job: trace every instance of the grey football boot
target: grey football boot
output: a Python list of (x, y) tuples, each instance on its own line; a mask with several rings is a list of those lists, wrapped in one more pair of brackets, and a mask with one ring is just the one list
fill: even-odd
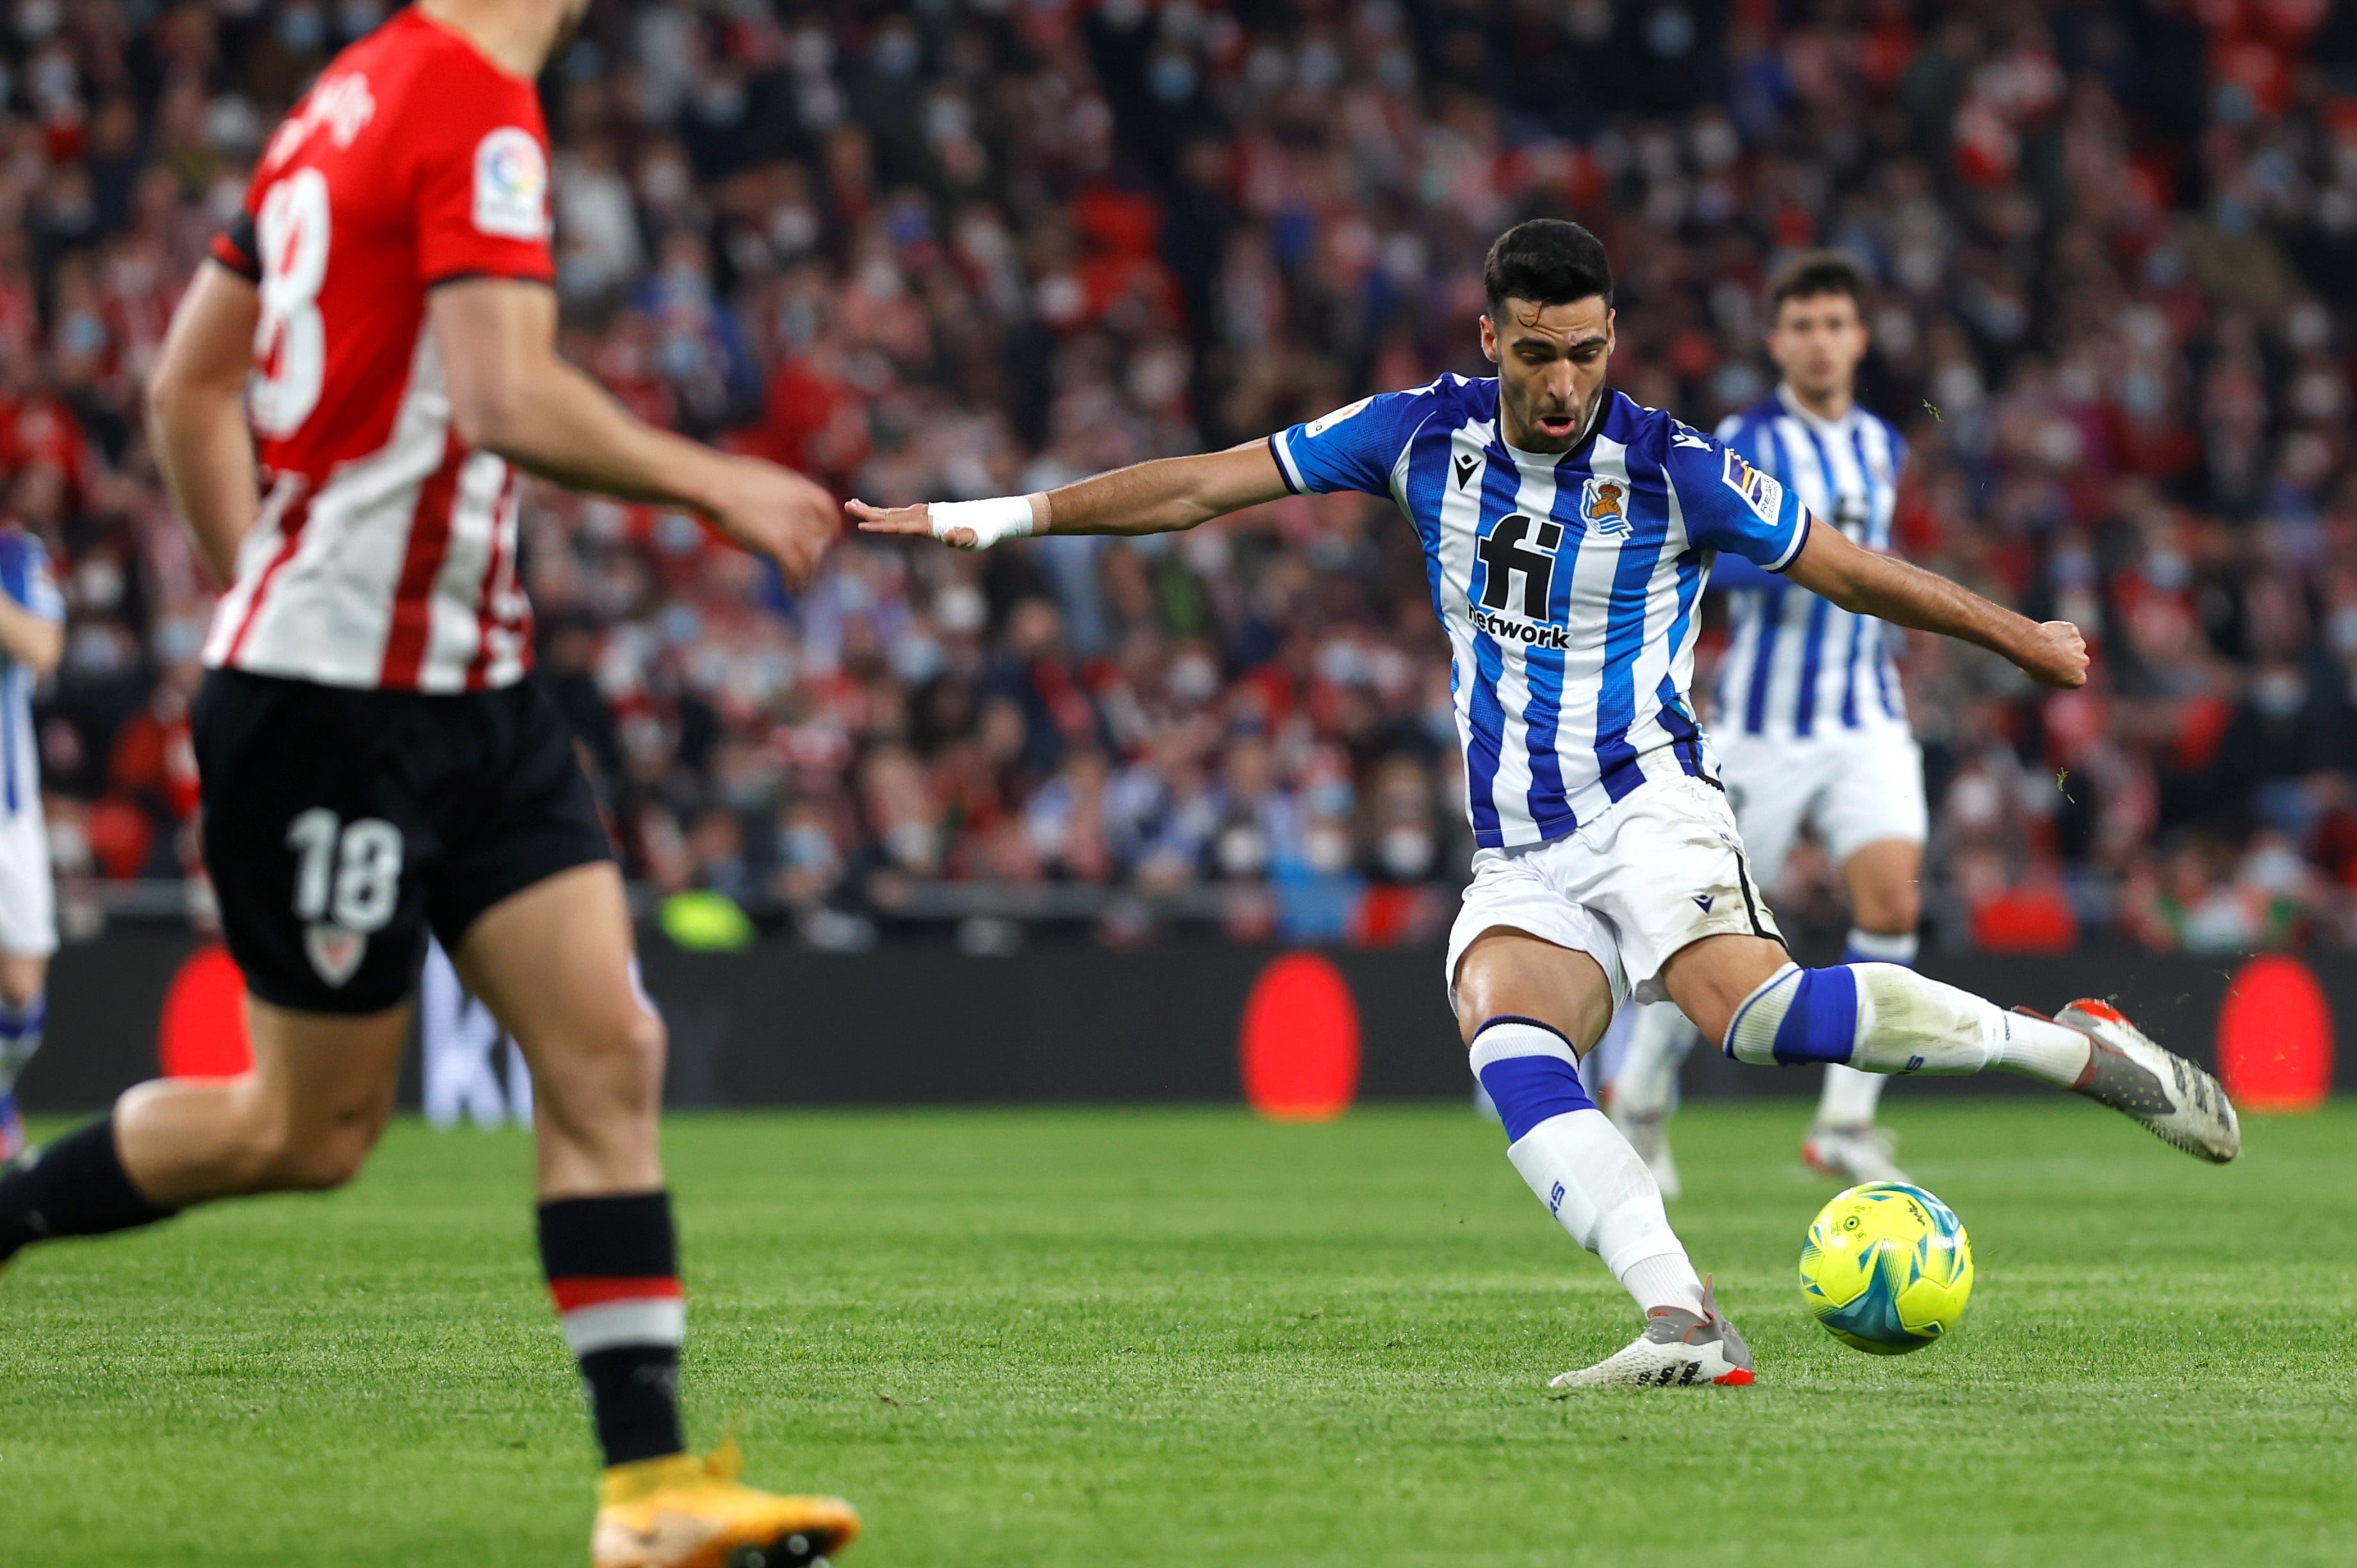
[(1555, 1396), (1577, 1388), (1627, 1387), (1744, 1386), (1754, 1382), (1750, 1351), (1738, 1329), (1717, 1310), (1712, 1281), (1705, 1278), (1702, 1314), (1677, 1306), (1657, 1306), (1649, 1312), (1644, 1332), (1628, 1347), (1593, 1366), (1556, 1376), (1549, 1385)]
[(2193, 1063), (2158, 1046), (2107, 1002), (2083, 998), (2065, 1005), (2053, 1021), (2088, 1035), (2093, 1044), (2090, 1062), (2072, 1090), (2136, 1120), (2158, 1138), (2207, 1162), (2224, 1164), (2237, 1157), (2241, 1146), (2237, 1115), (2218, 1079)]

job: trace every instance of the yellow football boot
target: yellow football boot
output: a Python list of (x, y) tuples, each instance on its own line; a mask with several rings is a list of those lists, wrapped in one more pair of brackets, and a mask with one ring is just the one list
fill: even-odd
[(739, 1484), (742, 1455), (731, 1440), (705, 1458), (683, 1455), (613, 1466), (603, 1476), (591, 1549), (594, 1568), (814, 1568), (857, 1537), (860, 1517), (847, 1502), (835, 1498), (772, 1495)]

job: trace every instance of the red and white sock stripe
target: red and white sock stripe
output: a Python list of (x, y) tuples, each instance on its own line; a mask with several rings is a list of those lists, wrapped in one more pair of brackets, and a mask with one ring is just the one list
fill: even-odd
[(552, 1280), (551, 1290), (568, 1346), (576, 1358), (625, 1346), (680, 1346), (684, 1337), (684, 1301), (677, 1277), (575, 1277)]

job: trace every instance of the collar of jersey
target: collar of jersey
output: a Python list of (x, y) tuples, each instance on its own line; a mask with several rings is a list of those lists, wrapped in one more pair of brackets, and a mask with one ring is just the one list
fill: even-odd
[(1515, 446), (1504, 437), (1502, 412), (1501, 407), (1498, 423), (1498, 438), (1501, 446), (1514, 458), (1557, 465), (1576, 456), (1587, 446), (1600, 431), (1616, 393), (1609, 385), (1600, 389), (1589, 424), (1571, 446), (1560, 452), (1551, 453), (1531, 451)]
[(1815, 414), (1800, 403), (1790, 392), (1789, 383), (1780, 381), (1775, 388), (1775, 395), (1780, 404), (1788, 414), (1821, 433), (1831, 434), (1845, 434), (1856, 422), (1859, 410), (1854, 395), (1848, 412), (1840, 420), (1828, 420)]

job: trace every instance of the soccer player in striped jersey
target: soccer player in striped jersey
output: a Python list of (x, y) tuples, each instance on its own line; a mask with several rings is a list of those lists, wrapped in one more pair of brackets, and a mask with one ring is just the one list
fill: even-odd
[(0, 1164), (21, 1153), (24, 1131), (14, 1090), (17, 1076), (40, 1046), (44, 1025), (46, 968), (57, 944), (54, 901), (32, 712), (33, 688), (57, 666), (62, 652), (65, 607), (39, 541), (17, 524), (0, 525)]
[(676, 1382), (686, 1316), (658, 1133), (665, 1033), (637, 978), (625, 890), (564, 716), (531, 674), (532, 618), (516, 570), (520, 474), (624, 499), (692, 510), (801, 581), (842, 527), (833, 498), (802, 476), (643, 425), (556, 354), (547, 139), (534, 81), (588, 0), (416, 0), (335, 57), (270, 138), (242, 210), (183, 295), (148, 388), (149, 439), (170, 493), (224, 587), (190, 724), (202, 781), (202, 843), (226, 940), (246, 981), (254, 1069), (238, 1079), (145, 1082), (99, 1118), (0, 1169), (0, 1266), (27, 1247), (146, 1226), (203, 1202), (350, 1181), (390, 1119), (415, 978), (429, 929), (524, 1054), (534, 1079), (538, 1250), (554, 1305), (582, 1376), (605, 1465), (588, 1556), (594, 1568), (788, 1568), (825, 1558), (857, 1536), (858, 1516), (839, 1498), (773, 1495), (741, 1484), (733, 1444), (705, 1458), (687, 1453)]
[(2010, 1070), (2089, 1094), (2205, 1159), (2232, 1159), (2240, 1144), (2233, 1111), (2209, 1074), (2152, 1044), (2103, 1003), (2073, 1003), (2057, 1021), (2014, 1013), (1888, 962), (1803, 970), (1781, 945), (1688, 696), (1700, 595), (1715, 558), (1733, 555), (1857, 612), (1961, 638), (2002, 653), (2042, 684), (2081, 685), (2088, 659), (2075, 627), (2035, 623), (1816, 522), (1793, 490), (1728, 446), (1607, 387), (1614, 335), (1610, 268), (1601, 244), (1575, 223), (1534, 220), (1501, 235), (1487, 257), (1481, 347), (1499, 374), (1382, 394), (1225, 452), (1157, 460), (1029, 496), (885, 509), (850, 503), (866, 532), (930, 537), (965, 550), (1045, 532), (1140, 534), (1175, 531), (1295, 493), (1355, 490), (1393, 499), (1422, 540), (1433, 607), (1451, 642), (1454, 698), (1477, 849), (1444, 976), (1474, 1071), (1501, 1114), (1512, 1162), (1552, 1216), (1609, 1268), (1647, 1315), (1638, 1339), (1596, 1365), (1556, 1378), (1557, 1387), (1750, 1383), (1750, 1356), (1668, 1224), (1658, 1187), (1641, 1157), (1583, 1090), (1577, 1062), (1627, 998), (1671, 999), (1737, 1058), (1749, 1063), (1841, 1062), (1878, 1072)]
[[(1732, 636), (1719, 670), (1713, 723), (1728, 796), (1760, 881), (1773, 886), (1802, 829), (1809, 829), (1839, 869), (1854, 911), (1846, 958), (1911, 965), (1918, 950), (1919, 879), (1927, 825), (1921, 751), (1909, 726), (1891, 644), (1899, 633), (1738, 559), (1721, 563), (1712, 586), (1727, 590)], [(1867, 550), (1889, 553), (1905, 444), (1898, 430), (1855, 402), (1855, 375), (1867, 347), (1864, 279), (1846, 256), (1823, 252), (1801, 254), (1780, 269), (1770, 288), (1768, 350), (1782, 377), (1771, 395), (1720, 424), (1718, 438), (1797, 494), (1812, 513)], [(1611, 1091), (1611, 1112), (1671, 1197), (1678, 1182), (1665, 1132), (1679, 1065), (1699, 1035), (1673, 1005), (1641, 1009)], [(1874, 1117), (1884, 1078), (1828, 1063), (1813, 1124), (1802, 1144), (1805, 1164), (1845, 1183), (1907, 1179)]]

